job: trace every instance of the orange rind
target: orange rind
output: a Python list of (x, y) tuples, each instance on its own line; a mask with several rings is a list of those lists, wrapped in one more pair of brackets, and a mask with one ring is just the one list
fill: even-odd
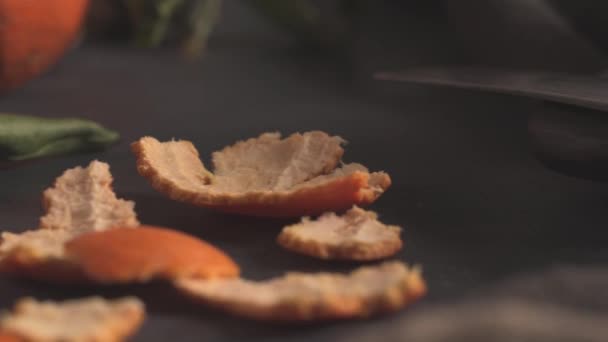
[(314, 220), (304, 217), (300, 223), (285, 227), (277, 238), (277, 242), (286, 249), (295, 252), (323, 259), (335, 259), (365, 261), (381, 259), (392, 256), (401, 249), (403, 244), (400, 236), (401, 228), (397, 226), (386, 225), (378, 221), (376, 213), (364, 210), (355, 206), (343, 215), (339, 216), (334, 213), (326, 213)]
[(237, 265), (221, 251), (200, 239), (170, 229), (139, 225), (135, 215), (133, 202), (118, 199), (110, 187), (112, 178), (107, 164), (95, 161), (86, 168), (77, 167), (66, 171), (55, 183), (53, 188), (46, 190), (44, 194), (47, 212), (41, 220), (41, 228), (17, 234), (7, 232), (1, 233), (0, 248), (0, 272), (54, 283), (85, 283), (89, 282), (110, 283), (142, 282), (154, 279), (172, 280), (184, 276), (201, 278), (238, 276), (239, 270)]
[(108, 164), (94, 160), (86, 168), (78, 167), (66, 170), (55, 182), (53, 187), (46, 189), (43, 193), (43, 206), (46, 214), (40, 219), (40, 229), (54, 229), (78, 232), (92, 231), (109, 229), (114, 226), (133, 227), (139, 225), (134, 208), (136, 203), (118, 198), (112, 188), (113, 177), (110, 172)]
[(90, 341), (109, 342), (123, 341), (134, 334), (141, 325), (145, 317), (145, 311), (144, 304), (138, 299), (134, 297), (128, 297), (112, 300), (107, 300), (100, 297), (91, 297), (75, 300), (70, 300), (62, 302), (38, 301), (31, 298), (25, 298), (18, 301), (13, 311), (4, 315), (0, 319), (0, 341), (51, 341), (74, 342)]
[(20, 338), (14, 335), (7, 332), (0, 331), (0, 342), (22, 342), (24, 341)]
[(117, 283), (144, 282), (154, 279), (163, 279), (170, 280), (184, 277), (193, 278), (235, 277), (239, 275), (239, 268), (233, 260), (217, 248), (201, 240), (183, 233), (169, 229), (149, 226), (141, 226), (135, 229), (129, 228), (116, 228), (109, 230), (83, 234), (67, 242), (65, 246), (65, 252), (69, 260), (76, 262), (82, 270), (86, 277), (98, 283)]
[(296, 133), (284, 139), (277, 133), (266, 133), (256, 138), (240, 142), (212, 154), (213, 173), (206, 169), (193, 143), (184, 140), (163, 142), (151, 137), (144, 137), (131, 145), (137, 160), (137, 170), (144, 177), (148, 179), (153, 188), (174, 200), (229, 213), (265, 217), (292, 217), (321, 214), (326, 211), (338, 211), (347, 209), (355, 205), (365, 206), (375, 201), (391, 184), (390, 176), (383, 172), (370, 172), (362, 165), (354, 163), (339, 166), (343, 151), (341, 145), (344, 141), (340, 138), (318, 131), (313, 131), (302, 134)]
[(53, 186), (43, 192), (44, 215), (40, 220), (40, 228), (19, 233), (2, 232), (0, 236), (0, 272), (46, 281), (70, 283), (84, 281), (83, 276), (78, 267), (64, 255), (64, 243), (84, 232), (110, 229), (115, 226), (134, 227), (139, 225), (134, 208), (133, 202), (117, 198), (111, 187), (113, 180), (108, 164), (93, 160), (87, 167), (77, 167), (67, 170), (57, 178)]
[(418, 268), (410, 268), (400, 262), (387, 262), (379, 265), (361, 267), (348, 274), (324, 273), (309, 274), (305, 273), (289, 273), (284, 276), (264, 281), (252, 281), (241, 279), (221, 279), (205, 280), (183, 279), (176, 281), (177, 288), (196, 300), (234, 315), (256, 320), (282, 322), (304, 322), (328, 320), (363, 318), (399, 310), (426, 294), (426, 286)]

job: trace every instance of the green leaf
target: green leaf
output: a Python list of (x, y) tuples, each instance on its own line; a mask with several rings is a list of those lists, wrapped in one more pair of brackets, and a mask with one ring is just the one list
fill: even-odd
[(0, 160), (21, 160), (81, 152), (100, 150), (115, 142), (119, 139), (119, 133), (109, 130), (92, 121), (71, 118), (53, 119), (30, 116), (0, 113)]

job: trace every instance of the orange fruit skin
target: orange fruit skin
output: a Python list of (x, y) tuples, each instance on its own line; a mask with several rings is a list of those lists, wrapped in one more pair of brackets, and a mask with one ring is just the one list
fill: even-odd
[(89, 282), (87, 278), (75, 264), (64, 260), (42, 260), (37, 258), (33, 258), (27, 255), (19, 253), (7, 256), (0, 265), (0, 272), (6, 274), (17, 277), (24, 277), (41, 281), (58, 284), (85, 284)]
[(0, 92), (20, 86), (29, 80), (44, 72), (58, 61), (76, 38), (78, 34), (90, 0), (0, 0)]
[(104, 231), (87, 233), (79, 236), (66, 243), (65, 247), (68, 257), (80, 266), (87, 277), (94, 281), (102, 283), (116, 283), (141, 282), (153, 279), (165, 279), (170, 280), (182, 277), (204, 278), (221, 277), (235, 277), (239, 275), (239, 268), (234, 261), (223, 252), (210, 244), (187, 234), (162, 227), (142, 226), (136, 228), (116, 228)]
[(376, 197), (365, 190), (368, 186), (369, 174), (361, 172), (356, 172), (352, 174), (335, 180), (323, 186), (315, 187), (301, 190), (274, 203), (257, 203), (253, 202), (248, 204), (232, 205), (224, 206), (226, 205), (209, 206), (226, 213), (263, 217), (286, 218), (304, 216), (315, 216), (329, 211), (338, 212), (352, 208), (353, 204), (363, 207), (368, 205), (375, 201)]
[(23, 341), (23, 340), (15, 336), (11, 335), (7, 333), (4, 333), (0, 331), (0, 342), (18, 342)]

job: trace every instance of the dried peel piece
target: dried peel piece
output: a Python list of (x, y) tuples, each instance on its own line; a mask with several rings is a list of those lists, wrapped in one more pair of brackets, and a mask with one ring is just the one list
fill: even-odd
[(278, 133), (268, 133), (233, 145), (213, 154), (214, 173), (207, 170), (201, 161), (195, 147), (188, 141), (177, 141), (161, 142), (151, 137), (145, 137), (132, 144), (132, 149), (137, 158), (137, 168), (139, 173), (150, 181), (155, 189), (175, 200), (232, 213), (256, 216), (279, 217), (289, 217), (319, 214), (326, 211), (336, 211), (350, 208), (353, 204), (366, 205), (376, 200), (390, 185), (390, 177), (384, 172), (370, 172), (362, 165), (353, 163), (338, 167), (343, 151), (340, 145), (344, 140), (317, 131), (300, 134), (296, 133), (282, 140)]
[(279, 235), (276, 241), (283, 247), (292, 251), (323, 259), (370, 260), (385, 258), (395, 254), (401, 249), (403, 244), (400, 237), (401, 227), (386, 225), (378, 221), (376, 213), (364, 210), (355, 206), (340, 217), (334, 213), (326, 213), (314, 220), (304, 217), (300, 223), (285, 227)]
[(46, 213), (40, 220), (40, 228), (61, 229), (79, 232), (108, 229), (114, 226), (133, 227), (139, 225), (134, 210), (134, 202), (117, 198), (111, 187), (113, 179), (107, 163), (92, 161), (86, 168), (78, 167), (66, 170), (61, 176), (57, 178), (53, 187), (43, 191), (43, 203)]
[(79, 265), (88, 278), (100, 283), (114, 283), (143, 282), (152, 279), (174, 279), (184, 277), (201, 278), (224, 277), (235, 277), (239, 275), (239, 268), (233, 260), (217, 248), (201, 240), (183, 233), (169, 229), (149, 226), (141, 226), (136, 229), (128, 228), (120, 228), (83, 234), (66, 243), (65, 250), (68, 257)]
[(55, 182), (53, 187), (45, 190), (43, 203), (47, 211), (40, 221), (40, 228), (16, 234), (6, 232), (1, 234), (0, 247), (0, 272), (19, 275), (37, 279), (55, 282), (74, 282), (83, 280), (83, 276), (77, 266), (64, 255), (64, 243), (82, 232), (109, 229), (117, 225), (135, 227), (139, 225), (134, 209), (134, 203), (117, 198), (111, 188), (112, 178), (108, 164), (93, 160), (86, 168), (78, 167), (66, 170)]
[(237, 143), (211, 155), (215, 169), (213, 182), (217, 189), (229, 192), (243, 192), (261, 190), (283, 191), (319, 175), (331, 172), (338, 164), (344, 152), (341, 145), (344, 141), (339, 137), (333, 137), (319, 131), (314, 131), (302, 134), (295, 133), (282, 141), (279, 133), (265, 133), (258, 137)]
[(46, 191), (45, 196), (49, 204), (49, 212), (41, 222), (51, 229), (38, 229), (19, 234), (3, 233), (0, 243), (0, 272), (19, 275), (41, 280), (66, 283), (98, 281), (104, 283), (143, 281), (153, 278), (172, 279), (183, 276), (202, 277), (225, 276), (237, 276), (239, 271), (234, 262), (219, 250), (198, 239), (171, 230), (148, 227), (140, 228), (133, 210), (134, 203), (117, 199), (110, 186), (112, 178), (107, 164), (94, 161), (86, 168), (77, 168), (66, 171), (55, 183), (55, 187)]
[(91, 297), (78, 300), (71, 300), (62, 302), (38, 301), (31, 298), (22, 299), (15, 306), (13, 312), (5, 315), (0, 320), (0, 328), (7, 337), (7, 341), (31, 341), (57, 341), (70, 342), (93, 341), (105, 342), (122, 341), (134, 334), (144, 320), (145, 312), (144, 305), (138, 298), (130, 297), (114, 300), (108, 300), (98, 297)]
[(2, 233), (3, 242), (0, 246), (0, 272), (28, 277), (35, 279), (59, 283), (78, 283), (87, 282), (112, 283), (143, 282), (153, 278), (172, 279), (185, 276), (202, 278), (238, 276), (239, 270), (235, 263), (221, 251), (201, 240), (173, 230), (144, 226), (133, 229), (116, 227), (110, 230), (86, 233), (75, 235), (68, 231), (47, 229), (30, 231), (20, 234)]
[(58, 230), (43, 229), (27, 231), (19, 234), (15, 234), (6, 232), (1, 234), (0, 253), (0, 273), (29, 277), (35, 279), (62, 283), (69, 282), (84, 282), (84, 277), (77, 266), (65, 257), (64, 244), (74, 236), (73, 232)]
[(0, 256), (6, 255), (17, 252), (29, 256), (33, 259), (64, 258), (63, 244), (74, 236), (72, 232), (61, 230), (32, 230), (17, 234), (7, 232), (1, 233), (2, 241), (0, 245)]
[(276, 321), (307, 321), (356, 318), (366, 317), (403, 308), (426, 293), (426, 286), (417, 267), (412, 269), (400, 262), (387, 262), (376, 266), (361, 267), (349, 274), (321, 273), (312, 274), (300, 273), (289, 273), (285, 276), (265, 281), (258, 282), (241, 279), (215, 280), (203, 280), (183, 279), (176, 281), (176, 286), (195, 299), (233, 314), (257, 320)]

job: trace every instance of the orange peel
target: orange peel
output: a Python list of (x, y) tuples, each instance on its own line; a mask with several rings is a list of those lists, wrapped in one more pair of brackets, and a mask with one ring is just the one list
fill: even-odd
[(20, 338), (14, 335), (7, 332), (0, 331), (0, 342), (21, 342), (24, 341)]
[(287, 250), (323, 259), (334, 259), (366, 261), (386, 258), (395, 254), (401, 249), (403, 244), (400, 236), (401, 228), (397, 226), (385, 225), (379, 221), (376, 213), (364, 210), (355, 206), (343, 215), (339, 216), (332, 212), (323, 214), (315, 220), (304, 217), (300, 223), (285, 227), (277, 238), (277, 242)]
[(338, 166), (343, 153), (341, 138), (317, 131), (296, 133), (282, 140), (278, 133), (265, 133), (256, 138), (240, 142), (212, 154), (214, 172), (207, 170), (200, 158), (198, 152), (192, 143), (184, 140), (163, 142), (151, 137), (143, 137), (131, 145), (137, 160), (137, 171), (144, 177), (148, 179), (153, 188), (174, 200), (230, 213), (266, 217), (291, 217), (320, 214), (326, 211), (338, 211), (347, 209), (355, 205), (365, 206), (375, 201), (391, 184), (390, 176), (384, 172), (370, 172), (362, 165), (354, 163)]
[(0, 236), (0, 273), (8, 274), (57, 283), (85, 283), (92, 282), (111, 283), (142, 282), (151, 279), (172, 279), (184, 276), (201, 277), (238, 276), (238, 266), (225, 254), (209, 244), (192, 236), (169, 229), (139, 225), (135, 215), (133, 202), (118, 199), (110, 187), (112, 178), (107, 164), (95, 161), (86, 168), (77, 167), (66, 171), (56, 181), (54, 187), (45, 191), (47, 213), (41, 220), (41, 228), (17, 234), (4, 231)]
[(112, 300), (107, 300), (100, 297), (91, 297), (82, 299), (59, 302), (43, 301), (37, 301), (31, 298), (25, 298), (18, 301), (15, 306), (13, 311), (0, 317), (0, 328), (3, 332), (0, 336), (0, 341), (62, 341), (69, 342), (92, 341), (122, 341), (134, 334), (143, 322), (145, 315), (144, 304), (138, 299), (134, 297), (128, 297)]
[(114, 226), (128, 226), (133, 227), (139, 225), (134, 208), (134, 202), (117, 198), (112, 188), (113, 179), (107, 163), (94, 160), (86, 168), (78, 167), (69, 169), (56, 179), (54, 186), (43, 191), (43, 206), (46, 214), (40, 219), (40, 229), (51, 229), (66, 230), (77, 232), (108, 229)]
[(421, 297), (426, 293), (426, 286), (418, 268), (410, 268), (401, 262), (386, 262), (380, 265), (360, 267), (349, 274), (323, 273), (289, 273), (284, 276), (264, 281), (252, 281), (241, 279), (219, 279), (205, 280), (181, 279), (176, 281), (176, 287), (197, 301), (235, 315), (261, 321), (294, 322), (362, 318), (384, 313), (400, 310)]
[(65, 257), (63, 243), (84, 232), (110, 229), (115, 226), (134, 227), (139, 225), (134, 208), (134, 202), (117, 198), (111, 187), (113, 180), (108, 164), (94, 160), (86, 167), (76, 167), (67, 170), (55, 180), (54, 185), (43, 192), (43, 205), (46, 213), (41, 217), (39, 229), (16, 233), (4, 232), (0, 234), (0, 272), (46, 281), (68, 283), (84, 281), (84, 277), (77, 266)]
[(235, 277), (239, 275), (239, 268), (233, 260), (217, 248), (201, 240), (181, 232), (159, 227), (141, 226), (135, 229), (131, 228), (115, 228), (110, 230), (86, 233), (78, 236), (66, 243), (65, 250), (67, 257), (77, 263), (87, 278), (99, 283), (116, 283), (143, 282), (153, 279), (165, 279), (169, 280), (183, 277), (202, 278), (225, 277)]

